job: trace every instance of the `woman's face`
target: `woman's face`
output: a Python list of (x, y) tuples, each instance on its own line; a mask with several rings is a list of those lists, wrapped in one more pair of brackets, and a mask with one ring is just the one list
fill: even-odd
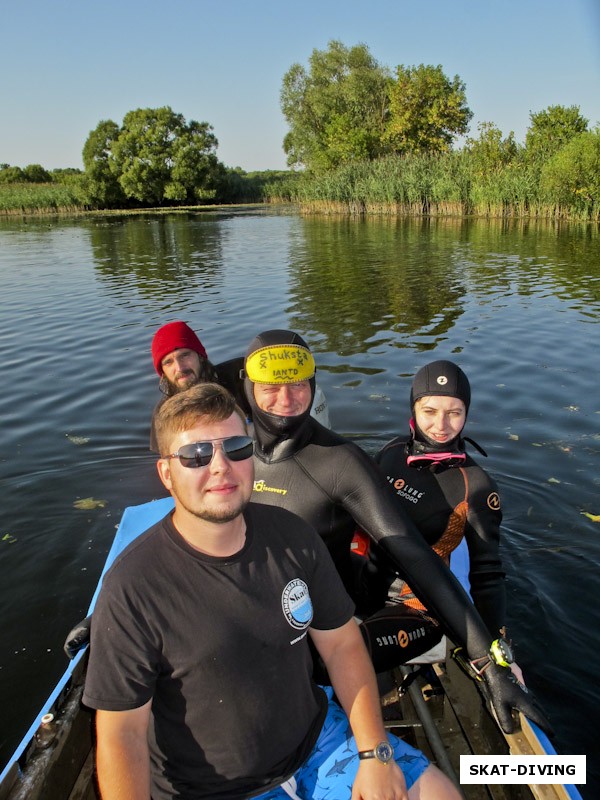
[(414, 407), (415, 423), (420, 430), (432, 443), (441, 444), (450, 442), (460, 434), (465, 424), (466, 418), (466, 409), (463, 401), (453, 397), (437, 395), (428, 395), (417, 400)]

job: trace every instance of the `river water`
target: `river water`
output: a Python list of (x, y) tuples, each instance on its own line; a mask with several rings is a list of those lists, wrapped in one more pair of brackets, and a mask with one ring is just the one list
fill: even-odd
[(159, 395), (149, 351), (153, 331), (166, 321), (183, 318), (197, 331), (214, 363), (240, 354), (258, 331), (289, 326), (304, 335), (314, 349), (334, 428), (373, 453), (394, 434), (407, 429), (409, 387), (416, 369), (437, 357), (460, 362), (472, 381), (473, 397), (467, 432), (489, 452), (485, 465), (499, 481), (504, 508), (503, 551), (508, 577), (510, 629), (529, 683), (553, 720), (558, 752), (588, 755), (587, 798), (598, 796), (600, 682), (597, 677), (600, 613), (598, 609), (600, 550), (599, 491), (600, 416), (598, 339), (600, 316), (600, 236), (597, 228), (467, 220), (323, 219), (263, 208), (236, 212), (0, 221), (0, 356), (6, 383), (0, 399), (0, 709), (0, 764), (4, 764), (67, 664), (61, 647), (67, 630), (84, 615), (124, 507), (163, 495), (147, 445), (150, 413)]

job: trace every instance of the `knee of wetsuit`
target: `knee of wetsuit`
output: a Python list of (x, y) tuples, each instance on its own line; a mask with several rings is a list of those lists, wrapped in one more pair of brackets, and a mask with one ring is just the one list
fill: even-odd
[(89, 644), (92, 618), (90, 615), (76, 625), (71, 630), (67, 636), (63, 648), (66, 654), (72, 660), (78, 652)]
[(422, 612), (402, 604), (395, 606), (383, 608), (363, 621), (359, 627), (377, 673), (386, 671), (410, 661), (430, 649), (440, 641), (444, 632), (436, 621)]

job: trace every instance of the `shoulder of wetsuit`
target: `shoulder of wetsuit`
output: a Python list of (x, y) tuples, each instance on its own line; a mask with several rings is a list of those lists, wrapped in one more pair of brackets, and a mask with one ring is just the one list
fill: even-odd
[(251, 411), (244, 389), (244, 380), (242, 376), (242, 372), (244, 364), (244, 357), (240, 356), (219, 363), (214, 365), (218, 376), (219, 383), (231, 393), (235, 398), (237, 403), (248, 416), (250, 417)]
[(383, 456), (399, 449), (403, 450), (407, 443), (407, 438), (402, 436), (396, 436), (385, 444), (377, 453), (374, 457), (374, 460), (379, 464)]
[(348, 443), (348, 440), (331, 429), (324, 426), (313, 417), (309, 415), (303, 424), (303, 439), (306, 444), (312, 444), (326, 446), (342, 445)]

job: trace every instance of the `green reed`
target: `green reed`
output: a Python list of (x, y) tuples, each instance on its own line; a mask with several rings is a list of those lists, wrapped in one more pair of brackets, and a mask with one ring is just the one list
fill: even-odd
[(600, 221), (600, 197), (596, 202), (586, 204), (561, 202), (540, 187), (539, 172), (532, 168), (522, 159), (490, 169), (482, 169), (468, 151), (456, 151), (442, 155), (389, 156), (375, 161), (349, 164), (320, 175), (300, 174), (276, 186), (265, 185), (265, 199), (292, 202), (300, 205), (303, 210), (327, 213), (396, 214), (446, 216), (522, 217)]
[(7, 214), (66, 212), (84, 211), (84, 202), (80, 191), (77, 186), (58, 183), (0, 183), (0, 214)]

